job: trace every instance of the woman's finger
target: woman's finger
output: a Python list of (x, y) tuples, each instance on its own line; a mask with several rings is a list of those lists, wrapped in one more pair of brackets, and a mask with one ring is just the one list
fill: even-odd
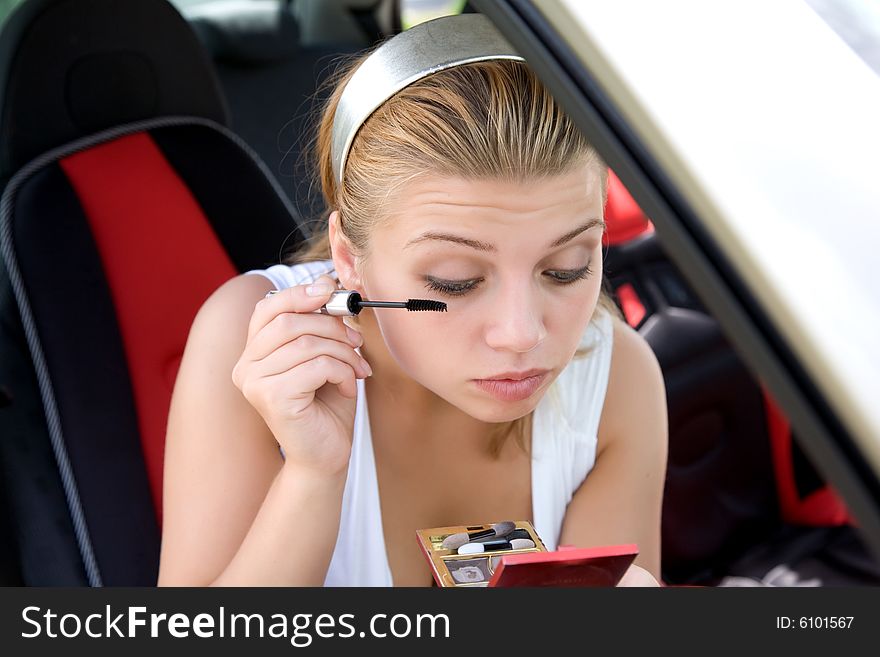
[(262, 359), (252, 363), (251, 367), (254, 374), (258, 376), (270, 376), (291, 370), (301, 364), (322, 355), (326, 355), (349, 365), (355, 372), (358, 377), (365, 378), (370, 373), (365, 360), (355, 352), (351, 346), (345, 343), (311, 335), (304, 335), (278, 348)]
[(268, 296), (257, 303), (248, 327), (248, 341), (276, 316), (281, 313), (312, 313), (321, 308), (329, 299), (331, 294), (335, 289), (335, 283), (331, 277), (324, 275), (311, 284), (294, 286), (281, 290), (276, 294)]
[(360, 347), (363, 341), (359, 333), (344, 324), (341, 317), (336, 317), (314, 313), (301, 314), (297, 313), (283, 312), (270, 320), (247, 344), (243, 355), (250, 360), (258, 361), (266, 357), (281, 346), (308, 336), (332, 340), (353, 347)]

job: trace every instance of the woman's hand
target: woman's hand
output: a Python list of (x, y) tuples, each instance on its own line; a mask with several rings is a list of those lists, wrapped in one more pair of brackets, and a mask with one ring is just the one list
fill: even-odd
[(357, 395), (356, 378), (366, 378), (371, 372), (366, 362), (355, 351), (363, 342), (361, 335), (343, 323), (342, 318), (314, 312), (326, 303), (335, 287), (334, 279), (323, 275), (314, 284), (327, 284), (327, 289), (316, 296), (308, 296), (305, 285), (291, 287), (258, 302), (250, 321), (245, 349), (232, 371), (232, 379), (244, 396), (261, 415), (283, 449), (288, 465), (318, 474), (339, 474), (347, 467), (350, 455)]
[(639, 566), (632, 564), (623, 576), (617, 585), (619, 587), (658, 587), (662, 585), (653, 577), (650, 572)]

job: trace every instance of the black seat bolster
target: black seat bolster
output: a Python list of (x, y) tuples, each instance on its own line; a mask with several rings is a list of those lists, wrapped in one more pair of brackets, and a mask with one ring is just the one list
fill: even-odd
[[(0, 370), (0, 384), (9, 389), (11, 401), (0, 408), (0, 430), (14, 437), (0, 445), (0, 457), (22, 561), (21, 573), (26, 584), (153, 586), (157, 582), (160, 533), (145, 465), (137, 415), (124, 346), (102, 261), (79, 199), (58, 161), (68, 154), (133, 132), (147, 131), (201, 208), (238, 271), (268, 266), (279, 261), (285, 245), (295, 249), (303, 239), (291, 205), (250, 149), (223, 127), (200, 119), (173, 118), (124, 126), (72, 145), (29, 165), (5, 190), (2, 247), (6, 266), (0, 320), (0, 348), (4, 356)], [(178, 263), (181, 280), (200, 266), (195, 244), (193, 261)]]
[(57, 433), (65, 454), (56, 453), (60, 476), (74, 478), (73, 495), (68, 491), (68, 504), (73, 523), (85, 522), (86, 545), (80, 545), (87, 568), (92, 549), (103, 584), (154, 585), (157, 575), (159, 532), (147, 480), (126, 359), (101, 260), (76, 195), (58, 164), (43, 168), (18, 189), (12, 223), (17, 265), (27, 288), (28, 303), (45, 369), (35, 357), (37, 376), (44, 378), (43, 405), (51, 427), (57, 411)]

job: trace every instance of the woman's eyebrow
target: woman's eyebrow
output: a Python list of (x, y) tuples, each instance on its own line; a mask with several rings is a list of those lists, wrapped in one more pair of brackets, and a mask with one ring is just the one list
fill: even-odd
[[(471, 239), (452, 234), (433, 231), (429, 231), (409, 241), (403, 248), (405, 249), (414, 244), (426, 241), (447, 241), (463, 245), (481, 251), (493, 253), (498, 252), (495, 246), (486, 242)], [(605, 228), (605, 222), (599, 219), (594, 218), (576, 228), (550, 243), (546, 248), (551, 249), (561, 246), (570, 241), (583, 232), (598, 226)]]

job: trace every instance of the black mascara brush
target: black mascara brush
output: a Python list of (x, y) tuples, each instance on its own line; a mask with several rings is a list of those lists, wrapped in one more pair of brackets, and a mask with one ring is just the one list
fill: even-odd
[(411, 311), (435, 311), (446, 312), (447, 308), (446, 303), (437, 301), (421, 299), (409, 299), (404, 302), (374, 301), (364, 300), (357, 291), (349, 290), (339, 290), (333, 292), (329, 300), (319, 311), (323, 314), (339, 316), (347, 316), (358, 315), (363, 307), (392, 308), (401, 308)]
[[(432, 311), (447, 312), (447, 304), (439, 301), (420, 299), (410, 299), (401, 302), (379, 301), (364, 300), (357, 291), (349, 290), (337, 290), (332, 293), (330, 299), (317, 311), (323, 314), (338, 316), (357, 316), (364, 307), (391, 308), (401, 308), (410, 311)], [(271, 290), (267, 296), (275, 294), (279, 290)]]

